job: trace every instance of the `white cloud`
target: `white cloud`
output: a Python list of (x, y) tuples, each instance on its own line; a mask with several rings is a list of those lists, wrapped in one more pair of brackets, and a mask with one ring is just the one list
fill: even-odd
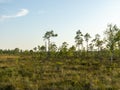
[(29, 12), (27, 9), (21, 9), (16, 15), (16, 17), (26, 16)]
[(0, 16), (0, 20), (2, 20), (14, 18), (25, 16), (30, 12), (26, 9), (22, 9), (14, 15), (4, 15)]

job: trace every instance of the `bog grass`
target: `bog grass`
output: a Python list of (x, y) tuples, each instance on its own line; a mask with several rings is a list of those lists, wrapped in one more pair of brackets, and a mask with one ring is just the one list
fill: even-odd
[[(0, 90), (116, 90), (120, 89), (120, 64), (119, 60), (117, 60), (112, 63), (111, 64), (109, 60), (84, 60), (76, 59), (70, 60), (72, 59), (60, 60), (41, 60), (36, 58), (24, 57), (24, 58), (17, 56), (13, 56), (7, 57), (9, 56), (4, 56), (0, 58)], [(7, 59), (10, 58), (12, 59)], [(3, 59), (4, 57), (4, 61)]]

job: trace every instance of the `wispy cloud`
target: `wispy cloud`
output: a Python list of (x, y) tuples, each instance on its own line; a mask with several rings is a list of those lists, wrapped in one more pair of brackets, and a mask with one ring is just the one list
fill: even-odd
[(25, 9), (21, 9), (20, 11), (13, 15), (2, 15), (0, 16), (0, 20), (2, 20), (14, 18), (25, 16), (29, 13), (29, 10)]

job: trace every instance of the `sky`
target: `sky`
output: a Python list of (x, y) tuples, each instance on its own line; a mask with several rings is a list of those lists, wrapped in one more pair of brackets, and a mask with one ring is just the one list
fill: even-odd
[(89, 33), (94, 39), (94, 35), (98, 33), (99, 34), (103, 37), (103, 34), (106, 29), (107, 25), (108, 24), (112, 23), (113, 24), (117, 24), (118, 28), (120, 25), (120, 0), (0, 0), (0, 49), (11, 49), (18, 48), (26, 50), (27, 49), (32, 49), (37, 46), (40, 45), (44, 45), (43, 37), (46, 31), (50, 31), (52, 30), (59, 35), (55, 38), (50, 39), (54, 42), (59, 46), (63, 44), (62, 43), (66, 41), (69, 45), (74, 45), (75, 43), (74, 36), (75, 38), (76, 32), (77, 30), (81, 30), (82, 34)]

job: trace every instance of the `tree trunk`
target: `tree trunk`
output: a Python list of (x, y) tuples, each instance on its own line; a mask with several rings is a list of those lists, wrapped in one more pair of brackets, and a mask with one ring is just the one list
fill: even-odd
[(48, 53), (50, 50), (50, 39), (48, 39)]
[(88, 41), (86, 41), (86, 45), (87, 43), (86, 48), (86, 53), (85, 57), (88, 57)]
[(113, 61), (113, 49), (111, 52), (111, 64)]

